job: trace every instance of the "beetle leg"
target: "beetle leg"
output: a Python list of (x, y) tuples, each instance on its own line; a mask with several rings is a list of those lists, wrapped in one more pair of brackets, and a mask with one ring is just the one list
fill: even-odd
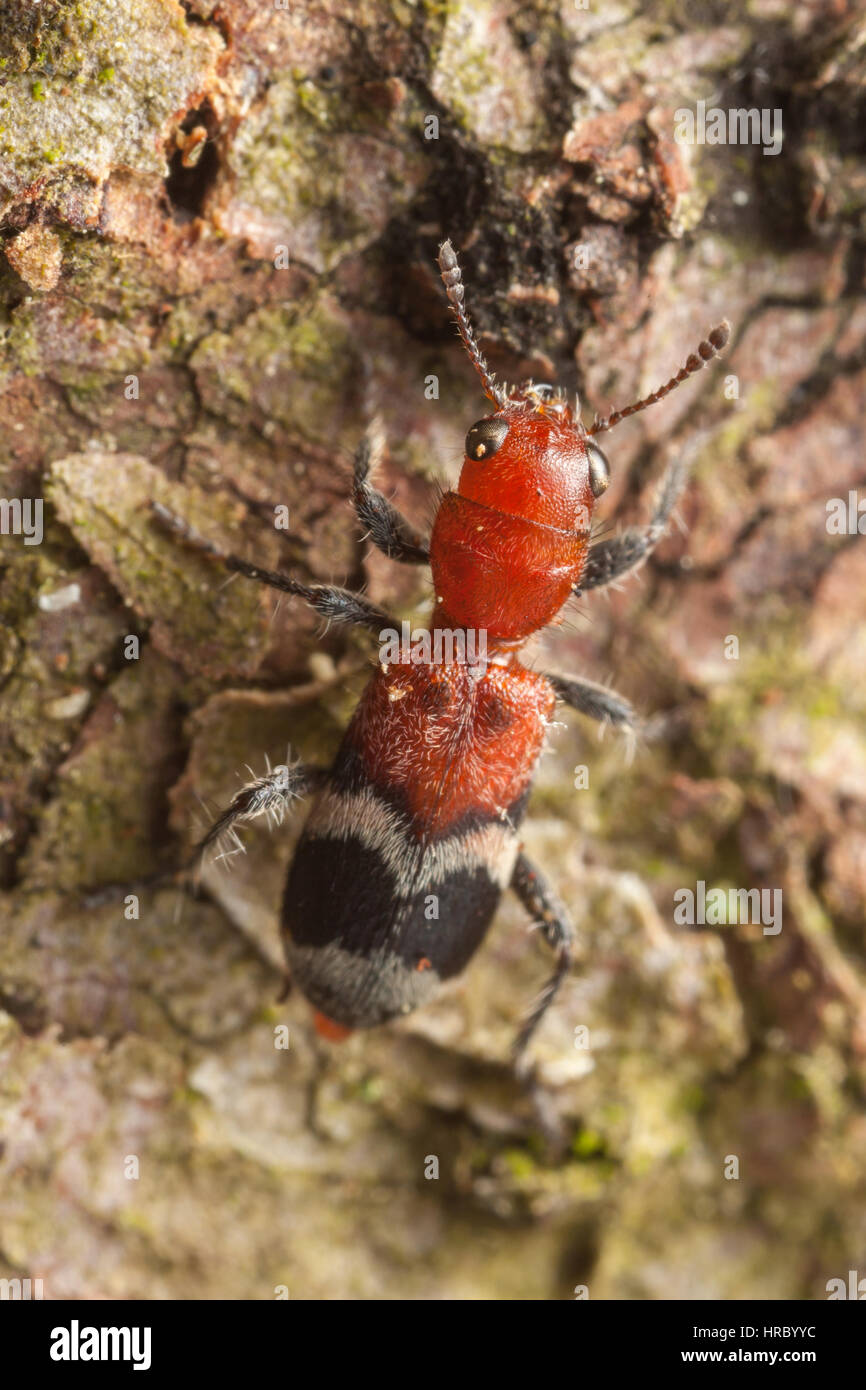
[(299, 764), (283, 765), (268, 770), (265, 776), (253, 779), (238, 791), (226, 809), (218, 816), (194, 851), (197, 860), (209, 847), (222, 841), (226, 845), (233, 845), (235, 849), (225, 848), (219, 857), (226, 857), (241, 847), (234, 827), (263, 815), (271, 821), (281, 822), (294, 801), (300, 798), (316, 787), (325, 776), (324, 769)]
[(604, 587), (633, 570), (647, 558), (666, 531), (671, 515), (684, 486), (687, 470), (680, 460), (670, 466), (663, 478), (652, 516), (648, 526), (628, 528), (619, 536), (590, 546), (585, 568), (578, 583), (574, 588), (577, 594), (588, 589)]
[(575, 932), (566, 909), (553, 893), (543, 875), (522, 852), (518, 856), (510, 886), (556, 956), (554, 971), (523, 1023), (513, 1044), (513, 1054), (516, 1071), (520, 1077), (527, 1072), (525, 1056), (526, 1048), (555, 997), (571, 966)]
[(383, 628), (397, 627), (395, 620), (359, 594), (335, 586), (323, 585), (309, 585), (279, 572), (266, 570), (228, 552), (196, 531), (188, 522), (155, 500), (150, 507), (159, 522), (176, 535), (190, 548), (220, 563), (231, 570), (279, 591), (301, 597), (316, 611), (326, 618), (337, 623), (362, 626), (378, 635)]
[[(137, 893), (143, 890), (173, 887), (181, 888), (198, 866), (205, 851), (221, 839), (234, 840), (234, 853), (240, 844), (234, 831), (234, 825), (265, 815), (281, 821), (293, 801), (315, 789), (326, 775), (325, 769), (303, 764), (271, 768), (265, 777), (253, 780), (240, 790), (226, 809), (217, 818), (189, 856), (177, 868), (122, 883), (105, 884), (84, 895), (85, 906), (94, 908), (131, 893)], [(218, 858), (228, 857), (232, 850), (227, 848)]]
[(582, 678), (567, 677), (546, 673), (546, 679), (551, 683), (558, 697), (575, 710), (593, 719), (629, 730), (635, 730), (638, 726), (637, 715), (629, 702), (615, 691), (599, 683)]
[(379, 460), (382, 450), (382, 435), (375, 425), (365, 433), (356, 451), (354, 463), (353, 486), (353, 504), (359, 521), (374, 544), (389, 558), (408, 564), (425, 564), (430, 560), (427, 543), (386, 497), (369, 483), (368, 476)]

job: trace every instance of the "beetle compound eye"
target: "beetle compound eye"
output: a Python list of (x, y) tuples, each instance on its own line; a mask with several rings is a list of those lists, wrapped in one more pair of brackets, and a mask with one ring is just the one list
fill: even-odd
[(586, 447), (589, 464), (589, 477), (591, 489), (596, 498), (603, 494), (609, 485), (610, 477), (610, 467), (606, 456), (597, 444), (592, 439), (586, 439)]
[(465, 444), (466, 457), (476, 461), (484, 461), (493, 456), (501, 446), (508, 434), (508, 424), (502, 419), (494, 416), (483, 419), (474, 424), (467, 433)]

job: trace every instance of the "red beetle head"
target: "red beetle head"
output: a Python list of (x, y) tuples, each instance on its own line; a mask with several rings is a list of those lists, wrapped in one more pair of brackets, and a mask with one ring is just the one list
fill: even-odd
[(464, 467), (457, 487), (462, 496), (510, 514), (572, 533), (588, 534), (594, 502), (608, 486), (609, 470), (606, 458), (584, 428), (576, 403), (573, 410), (563, 392), (531, 382), (510, 391), (495, 380), (478, 346), (465, 309), (461, 271), (449, 240), (440, 247), (439, 267), (464, 345), (495, 411), (474, 424), (466, 436)]
[(589, 531), (594, 503), (609, 485), (609, 465), (594, 436), (661, 399), (720, 352), (728, 340), (730, 328), (726, 321), (714, 329), (673, 379), (649, 396), (596, 421), (589, 430), (581, 422), (578, 403), (572, 408), (564, 394), (548, 386), (529, 384), (511, 391), (496, 381), (480, 350), (466, 312), (462, 275), (450, 240), (441, 245), (438, 262), (447, 293), (464, 345), (495, 411), (472, 426), (466, 437), (466, 455), (459, 485), (460, 495), (516, 516), (573, 533)]
[(563, 395), (531, 383), (505, 397), (493, 413), (477, 421), (467, 433), (463, 466), (458, 486), (461, 495), (504, 512), (571, 533), (589, 533), (595, 500), (607, 489), (610, 469), (603, 451), (587, 433), (579, 417)]

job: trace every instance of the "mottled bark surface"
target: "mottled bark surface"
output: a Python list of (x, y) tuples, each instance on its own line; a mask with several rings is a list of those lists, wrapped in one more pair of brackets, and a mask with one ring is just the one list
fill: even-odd
[[(580, 1283), (596, 1298), (824, 1298), (827, 1280), (864, 1266), (866, 802), (866, 554), (861, 536), (829, 532), (827, 500), (866, 492), (861, 424), (866, 366), (863, 18), (848, 4), (512, 3), (320, 3), (10, 0), (0, 6), (0, 393), (0, 494), (46, 501), (42, 544), (0, 536), (0, 1276), (42, 1276), (49, 1297), (313, 1297), (569, 1298)], [(371, 644), (320, 627), (302, 607), (223, 576), (153, 527), (146, 502), (156, 496), (250, 557), (321, 580), (358, 583), (405, 614), (429, 614), (427, 578), (364, 555), (347, 501), (350, 452), (366, 419), (380, 412), (391, 444), (385, 489), (419, 523), (457, 472), (464, 432), (484, 408), (448, 321), (432, 258), (443, 234), (461, 250), (472, 313), (498, 371), (579, 387), (588, 412), (626, 401), (664, 380), (724, 314), (735, 328), (726, 361), (608, 438), (614, 479), (600, 515), (611, 528), (643, 516), (665, 461), (685, 452), (694, 471), (676, 529), (638, 579), (574, 606), (538, 651), (545, 664), (613, 680), (659, 728), (629, 763), (622, 742), (564, 714), (543, 761), (524, 839), (577, 919), (581, 957), (535, 1049), (570, 1143), (551, 1161), (506, 1067), (509, 1037), (549, 964), (515, 903), (504, 904), (486, 948), (448, 997), (402, 1024), (322, 1051), (301, 998), (282, 1003), (276, 910), (295, 829), (246, 831), (247, 857), (208, 868), (201, 898), (142, 890), (138, 919), (93, 890), (174, 867), (249, 764), (329, 756), (365, 677)], [(782, 932), (749, 925), (675, 926), (674, 892), (697, 884), (783, 890)], [(674, 112), (697, 103), (782, 111), (784, 147), (677, 144)], [(274, 528), (274, 507), (288, 507), (289, 533)]]

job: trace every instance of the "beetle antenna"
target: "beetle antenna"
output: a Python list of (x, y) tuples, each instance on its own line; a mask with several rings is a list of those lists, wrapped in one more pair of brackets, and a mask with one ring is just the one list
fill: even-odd
[(689, 377), (701, 369), (721, 352), (729, 340), (731, 329), (728, 320), (723, 320), (699, 345), (696, 352), (689, 356), (683, 368), (664, 385), (648, 396), (620, 410), (615, 410), (605, 417), (597, 416), (592, 427), (586, 432), (591, 436), (608, 430), (625, 418), (641, 411), (662, 399)]
[(464, 289), (461, 271), (450, 239), (441, 244), (437, 260), (444, 286), (464, 345), (471, 361), (481, 379), (486, 395), (500, 407), (505, 404), (506, 396), (502, 388), (498, 386), (479, 348), (464, 305)]

